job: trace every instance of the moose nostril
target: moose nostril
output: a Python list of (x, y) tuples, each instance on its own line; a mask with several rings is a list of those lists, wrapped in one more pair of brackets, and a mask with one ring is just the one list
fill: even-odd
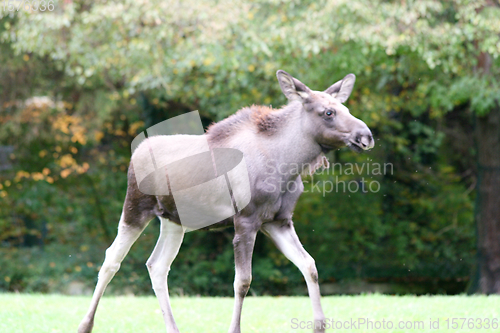
[(371, 141), (371, 136), (369, 135), (365, 135), (367, 136), (362, 136), (360, 140), (360, 145), (364, 148), (368, 147), (369, 146)]

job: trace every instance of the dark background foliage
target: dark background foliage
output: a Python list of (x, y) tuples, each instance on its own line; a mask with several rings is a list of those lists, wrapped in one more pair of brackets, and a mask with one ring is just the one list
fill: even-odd
[[(273, 73), (282, 68), (313, 88), (321, 91), (350, 72), (357, 74), (357, 83), (346, 105), (371, 128), (377, 141), (373, 151), (361, 155), (343, 149), (329, 154), (330, 163), (388, 164), (393, 168), (382, 175), (338, 172), (334, 167), (304, 181), (336, 184), (367, 179), (381, 184), (379, 192), (341, 191), (304, 193), (293, 216), (300, 239), (316, 261), (325, 293), (348, 291), (348, 283), (390, 284), (392, 293), (458, 293), (477, 288), (478, 260), (475, 218), (478, 144), (473, 137), (477, 118), (498, 112), (498, 23), (500, 12), (494, 1), (357, 1), (335, 2), (262, 0), (235, 4), (225, 1), (143, 2), (139, 1), (101, 2), (72, 1), (56, 2), (54, 12), (1, 11), (0, 27), (0, 289), (10, 291), (67, 292), (74, 281), (81, 283), (84, 291), (93, 286), (106, 248), (114, 238), (126, 188), (126, 172), (130, 158), (130, 143), (137, 134), (153, 124), (188, 111), (199, 110), (206, 126), (250, 104), (281, 105), (286, 102)], [(189, 232), (168, 277), (173, 294), (231, 295), (234, 268), (230, 228), (220, 232)], [(306, 292), (301, 275), (263, 235), (259, 235), (255, 250), (251, 294), (302, 294)], [(112, 292), (152, 293), (145, 265), (157, 239), (159, 223), (154, 219), (137, 242), (110, 286)], [(478, 71), (482, 54), (489, 54), (488, 74)], [(498, 153), (498, 147), (491, 147), (490, 154)]]

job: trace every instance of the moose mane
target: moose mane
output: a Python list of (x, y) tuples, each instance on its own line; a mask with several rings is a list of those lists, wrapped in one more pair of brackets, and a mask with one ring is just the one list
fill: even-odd
[(257, 105), (253, 105), (249, 107), (245, 107), (236, 112), (236, 113), (221, 121), (210, 125), (207, 130), (207, 135), (214, 140), (221, 141), (229, 137), (238, 131), (247, 126), (253, 127), (256, 131), (270, 135), (274, 134), (283, 122), (285, 121), (286, 107), (275, 109), (271, 107)]

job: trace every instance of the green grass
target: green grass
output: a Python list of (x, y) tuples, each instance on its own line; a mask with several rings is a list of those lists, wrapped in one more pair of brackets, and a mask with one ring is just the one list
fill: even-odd
[[(464, 329), (446, 329), (446, 318), (453, 318), (479, 318), (500, 319), (500, 296), (428, 296), (422, 297), (406, 296), (363, 295), (361, 296), (346, 296), (324, 297), (322, 301), (326, 317), (344, 321), (349, 319), (368, 318), (374, 321), (391, 321), (395, 327), (400, 321), (423, 321), (424, 329), (398, 329), (386, 330), (364, 327), (356, 329), (326, 330), (330, 332), (500, 332), (500, 328), (494, 329), (478, 328), (478, 321), (470, 330), (465, 323)], [(89, 304), (91, 297), (78, 297), (50, 295), (0, 294), (0, 333), (13, 333), (34, 332), (38, 333), (75, 332), (77, 327)], [(166, 332), (157, 301), (154, 297), (127, 297), (104, 297), (97, 312), (94, 333), (102, 333), (115, 332), (119, 333)], [(292, 329), (292, 318), (299, 320), (308, 321), (312, 319), (312, 311), (307, 297), (248, 297), (245, 301), (242, 322), (243, 333), (258, 332), (311, 332), (311, 330)], [(178, 326), (182, 333), (196, 333), (227, 332), (231, 317), (233, 298), (208, 298), (174, 297), (171, 301)], [(429, 329), (429, 318), (440, 321), (440, 329)], [(463, 324), (460, 319), (457, 324)]]

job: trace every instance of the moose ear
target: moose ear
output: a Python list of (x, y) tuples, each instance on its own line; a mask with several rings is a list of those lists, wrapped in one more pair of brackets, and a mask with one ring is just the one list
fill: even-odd
[(325, 89), (325, 93), (327, 93), (338, 99), (343, 104), (349, 97), (353, 89), (354, 84), (356, 78), (354, 74), (348, 74), (341, 80), (335, 83), (326, 90)]
[(286, 72), (282, 70), (278, 70), (276, 74), (282, 91), (286, 97), (290, 100), (301, 100), (305, 99), (309, 97), (309, 93), (311, 90), (304, 84), (298, 80), (294, 78)]

